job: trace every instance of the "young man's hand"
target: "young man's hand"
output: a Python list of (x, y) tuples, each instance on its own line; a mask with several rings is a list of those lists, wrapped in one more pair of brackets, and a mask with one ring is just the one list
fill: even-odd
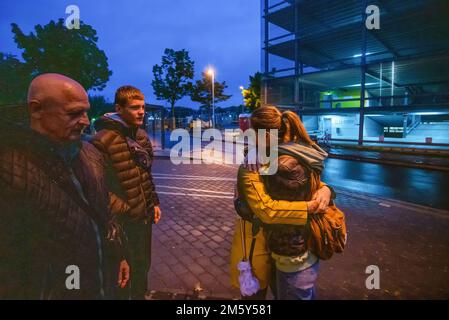
[(155, 206), (154, 209), (154, 223), (157, 224), (161, 218), (161, 210), (159, 206)]
[(130, 277), (130, 268), (126, 260), (122, 260), (120, 263), (118, 279), (118, 284), (120, 288), (124, 288), (126, 285)]

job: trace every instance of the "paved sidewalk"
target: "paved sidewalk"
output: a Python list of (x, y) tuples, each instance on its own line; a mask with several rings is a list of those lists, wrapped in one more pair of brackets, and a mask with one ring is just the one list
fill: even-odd
[[(337, 205), (346, 213), (349, 236), (346, 252), (321, 263), (318, 285), (318, 299), (449, 299), (449, 212), (386, 199), (375, 198), (369, 195), (358, 194), (337, 188)], [(232, 196), (237, 167), (228, 165), (186, 165), (174, 166), (168, 160), (156, 159), (153, 171), (163, 210), (163, 217), (160, 223), (154, 226), (153, 237), (153, 259), (150, 277), (150, 290), (166, 293), (177, 293), (176, 298), (181, 299), (194, 292), (195, 287), (202, 287), (201, 294), (207, 297), (231, 299), (239, 297), (239, 292), (229, 285), (229, 256), (235, 220)], [(380, 268), (380, 290), (366, 290), (365, 283), (368, 276), (365, 271), (370, 264)], [(152, 296), (166, 299), (169, 295)]]

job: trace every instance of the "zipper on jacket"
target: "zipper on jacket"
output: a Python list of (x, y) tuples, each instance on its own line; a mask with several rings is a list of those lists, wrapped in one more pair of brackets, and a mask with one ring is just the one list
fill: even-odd
[[(94, 230), (98, 251), (97, 251), (99, 263), (99, 267), (97, 270), (99, 278), (100, 286), (100, 296), (103, 300), (105, 296), (104, 289), (104, 282), (102, 268), (103, 270), (103, 260), (102, 243), (98, 226), (94, 219), (90, 216), (88, 212), (86, 212), (88, 215), (91, 223)], [(78, 193), (84, 202), (89, 206), (90, 204), (85, 196), (80, 183), (76, 177), (71, 166), (69, 168), (70, 177)]]
[(140, 167), (137, 165), (136, 164), (137, 171), (138, 169), (139, 181), (139, 185), (144, 202), (145, 209), (145, 213), (149, 213), (147, 212), (148, 208), (147, 203), (144, 191), (142, 185), (143, 182), (142, 179), (140, 171)]

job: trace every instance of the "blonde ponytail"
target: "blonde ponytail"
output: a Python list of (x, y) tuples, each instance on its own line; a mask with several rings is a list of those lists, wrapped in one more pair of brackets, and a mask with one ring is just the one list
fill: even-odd
[(315, 144), (310, 138), (305, 128), (298, 115), (291, 111), (284, 111), (281, 116), (282, 120), (280, 131), (280, 137), (283, 142), (290, 142), (301, 143), (309, 145)]

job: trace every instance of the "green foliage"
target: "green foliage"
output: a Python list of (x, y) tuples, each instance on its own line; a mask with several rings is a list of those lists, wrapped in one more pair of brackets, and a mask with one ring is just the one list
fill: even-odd
[(262, 74), (258, 72), (256, 72), (254, 76), (250, 76), (249, 78), (250, 80), (250, 84), (248, 88), (242, 90), (242, 94), (244, 99), (245, 108), (246, 107), (252, 111), (253, 111), (261, 106), (261, 88)]
[[(208, 109), (209, 117), (211, 119), (212, 92), (212, 81), (211, 76), (207, 75), (208, 74), (202, 71), (202, 79), (196, 81), (194, 85), (192, 85), (191, 90), (191, 99), (192, 101), (201, 103), (202, 106), (199, 108), (204, 108), (204, 107)], [(228, 100), (232, 95), (228, 95), (224, 94), (224, 90), (228, 87), (225, 81), (221, 82), (214, 81), (214, 104), (224, 101)]]
[(163, 53), (161, 66), (157, 64), (153, 66), (153, 71), (154, 79), (152, 82), (154, 93), (158, 100), (164, 100), (169, 102), (171, 106), (171, 114), (174, 121), (175, 110), (174, 107), (176, 102), (185, 96), (190, 92), (191, 84), (189, 80), (193, 79), (194, 73), (194, 62), (190, 59), (188, 51), (184, 50), (177, 51), (166, 48)]
[(25, 64), (19, 61), (15, 56), (7, 54), (0, 53), (0, 105), (9, 104), (18, 104), (26, 102), (27, 90), (31, 78)]
[(90, 120), (95, 119), (97, 119), (104, 114), (110, 112), (114, 112), (114, 105), (106, 100), (104, 96), (98, 95), (94, 95), (96, 96), (89, 96), (89, 98), (90, 108), (88, 112), (88, 116)]
[(101, 90), (105, 88), (107, 82), (112, 73), (108, 67), (107, 57), (104, 52), (97, 47), (97, 43), (98, 39), (96, 30), (90, 26), (80, 21), (80, 29), (69, 29), (65, 27), (63, 18), (56, 21), (51, 21), (46, 25), (36, 25), (34, 34), (32, 31), (28, 36), (24, 34), (17, 24), (11, 24), (14, 35), (14, 39), (20, 49), (24, 50), (22, 54), (26, 67), (33, 76), (42, 73), (53, 72), (63, 74), (78, 81), (86, 89)]

